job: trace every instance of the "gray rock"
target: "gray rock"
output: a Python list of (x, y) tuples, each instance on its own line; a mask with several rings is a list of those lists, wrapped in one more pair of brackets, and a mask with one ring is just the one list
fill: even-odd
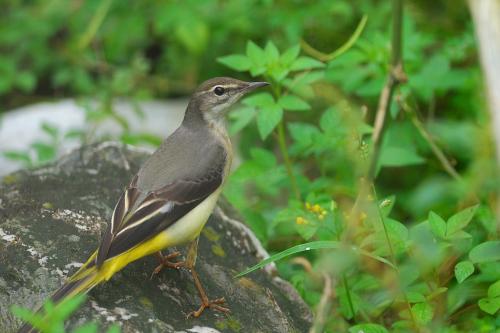
[[(104, 230), (115, 203), (123, 188), (147, 156), (144, 152), (114, 144), (106, 143), (80, 149), (65, 156), (55, 164), (31, 171), (21, 171), (4, 177), (0, 190), (0, 322), (1, 332), (14, 332), (21, 322), (10, 313), (9, 307), (13, 304), (34, 308), (38, 306), (72, 273), (84, 262), (97, 246), (100, 235)], [(257, 262), (265, 254), (258, 242), (243, 224), (227, 216), (221, 208), (217, 208), (202, 233), (197, 264), (198, 272), (211, 298), (224, 296), (232, 312), (227, 316), (209, 309), (198, 319), (186, 319), (186, 314), (199, 306), (198, 296), (188, 271), (165, 269), (150, 281), (150, 275), (157, 263), (155, 257), (148, 257), (134, 262), (118, 273), (109, 282), (92, 289), (85, 305), (75, 313), (67, 323), (69, 329), (90, 321), (97, 321), (102, 329), (117, 321), (125, 332), (307, 332), (311, 322), (311, 312), (289, 284), (263, 270), (251, 274), (241, 279), (232, 278), (236, 273)]]

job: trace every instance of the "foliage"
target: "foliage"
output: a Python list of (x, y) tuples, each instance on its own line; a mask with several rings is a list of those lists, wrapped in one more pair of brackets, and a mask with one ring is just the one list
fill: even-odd
[[(126, 121), (113, 110), (113, 100), (124, 95), (136, 101), (146, 98), (184, 95), (205, 77), (228, 75), (270, 81), (272, 88), (247, 96), (230, 115), (229, 129), (236, 139), (241, 162), (225, 187), (224, 196), (235, 206), (271, 254), (270, 258), (240, 274), (247, 274), (275, 260), (282, 275), (291, 281), (318, 316), (323, 312), (324, 273), (335, 281), (324, 332), (493, 332), (499, 325), (500, 291), (500, 244), (497, 224), (499, 181), (490, 128), (491, 121), (485, 106), (473, 29), (464, 2), (406, 1), (403, 28), (403, 65), (408, 81), (394, 92), (377, 160), (375, 183), (365, 186), (365, 176), (373, 157), (374, 116), (390, 68), (392, 2), (319, 0), (312, 3), (262, 0), (238, 1), (168, 1), (124, 3), (116, 1), (54, 2), (32, 1), (30, 5), (18, 6), (15, 0), (7, 0), (6, 19), (0, 21), (0, 49), (13, 49), (20, 37), (31, 40), (8, 55), (0, 55), (0, 98), (4, 107), (26, 103), (27, 98), (70, 95), (79, 96), (87, 111), (87, 122), (96, 125), (110, 118), (122, 127), (121, 140), (134, 144), (158, 144), (158, 138), (145, 134), (132, 134)], [(29, 152), (6, 152), (12, 158), (22, 160), (29, 166), (56, 156), (58, 144), (66, 137), (47, 125), (47, 140), (31, 147)], [(90, 133), (75, 133), (83, 143), (95, 140)], [(89, 103), (85, 97), (97, 99), (99, 103)]]
[[(373, 187), (373, 198), (359, 208), (360, 190), (355, 180), (366, 172), (372, 142), (370, 120), (363, 112), (375, 108), (388, 71), (389, 50), (387, 46), (388, 31), (367, 30), (345, 54), (326, 63), (300, 53), (298, 44), (281, 51), (270, 41), (262, 47), (248, 41), (245, 53), (219, 57), (218, 61), (237, 71), (243, 71), (272, 83), (272, 93), (260, 93), (243, 99), (242, 106), (231, 114), (233, 133), (242, 131), (241, 148), (245, 158), (233, 175), (225, 191), (227, 199), (240, 210), (247, 221), (271, 250), (286, 249), (237, 275), (247, 274), (269, 263), (300, 252), (312, 266), (312, 271), (301, 271), (297, 266), (303, 259), (279, 263), (279, 268), (296, 286), (311, 305), (317, 307), (322, 288), (318, 284), (318, 272), (326, 272), (337, 279), (333, 312), (326, 327), (326, 331), (385, 332), (464, 330), (493, 329), (498, 308), (499, 252), (496, 230), (492, 207), (485, 199), (494, 191), (489, 179), (495, 179), (494, 173), (479, 179), (468, 173), (480, 163), (484, 165), (493, 156), (475, 156), (471, 145), (467, 154), (457, 152), (462, 163), (450, 168), (461, 170), (461, 175), (438, 176), (440, 166), (436, 152), (458, 143), (433, 128), (446, 128), (450, 123), (447, 108), (473, 107), (477, 117), (486, 118), (479, 102), (462, 106), (446, 95), (449, 91), (475, 98), (474, 65), (462, 66), (472, 50), (470, 29), (451, 42), (440, 45), (431, 33), (417, 30), (413, 17), (408, 16), (404, 29), (404, 62), (409, 81), (398, 90), (391, 106), (391, 117), (378, 162), (377, 188), (388, 197), (379, 199)], [(422, 121), (420, 109), (437, 101), (443, 110), (433, 110), (432, 121)], [(246, 148), (256, 135), (263, 141), (262, 148)], [(304, 50), (321, 59), (328, 59), (308, 45)], [(453, 213), (453, 207), (464, 207), (446, 219), (436, 212)], [(481, 126), (465, 117), (460, 126)], [(459, 54), (451, 50), (469, 44), (470, 49)], [(396, 187), (391, 174), (405, 175)], [(438, 185), (449, 189), (432, 195)]]
[[(45, 302), (42, 309), (42, 313), (33, 313), (28, 309), (16, 306), (12, 306), (12, 312), (18, 317), (31, 325), (42, 333), (65, 333), (64, 321), (72, 315), (81, 305), (86, 300), (86, 295), (80, 295), (65, 300), (56, 306), (49, 300)], [(72, 331), (74, 333), (93, 333), (102, 332), (98, 328), (97, 324), (93, 323), (88, 323)], [(119, 333), (120, 329), (118, 326), (114, 325), (105, 332), (107, 333)]]

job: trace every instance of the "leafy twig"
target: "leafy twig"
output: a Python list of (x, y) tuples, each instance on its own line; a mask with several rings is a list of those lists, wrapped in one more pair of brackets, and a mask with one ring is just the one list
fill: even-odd
[(402, 53), (402, 33), (403, 11), (403, 0), (393, 0), (393, 26), (392, 49), (391, 63), (387, 79), (379, 98), (377, 112), (375, 118), (374, 129), (372, 135), (372, 143), (373, 147), (368, 172), (368, 180), (373, 181), (376, 172), (378, 159), (379, 158), (382, 139), (387, 123), (386, 119), (392, 97), (396, 87), (401, 83), (406, 82), (407, 78), (403, 70)]

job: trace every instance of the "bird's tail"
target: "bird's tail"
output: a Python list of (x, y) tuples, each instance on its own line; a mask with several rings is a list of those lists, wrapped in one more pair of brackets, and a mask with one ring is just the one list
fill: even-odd
[[(57, 307), (60, 303), (69, 298), (89, 291), (95, 286), (104, 280), (102, 274), (100, 274), (94, 263), (96, 254), (94, 253), (85, 264), (58, 289), (50, 298), (53, 304)], [(40, 332), (35, 328), (33, 328), (30, 324), (26, 323), (18, 330), (18, 333), (35, 333)], [(40, 308), (37, 312), (41, 312)]]

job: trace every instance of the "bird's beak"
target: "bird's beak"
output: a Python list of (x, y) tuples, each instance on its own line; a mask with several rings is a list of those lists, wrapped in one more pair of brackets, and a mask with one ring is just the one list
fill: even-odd
[(262, 87), (269, 85), (269, 83), (267, 82), (249, 82), (247, 86), (244, 89), (243, 87), (243, 92), (245, 92), (245, 93), (253, 90), (257, 88)]

